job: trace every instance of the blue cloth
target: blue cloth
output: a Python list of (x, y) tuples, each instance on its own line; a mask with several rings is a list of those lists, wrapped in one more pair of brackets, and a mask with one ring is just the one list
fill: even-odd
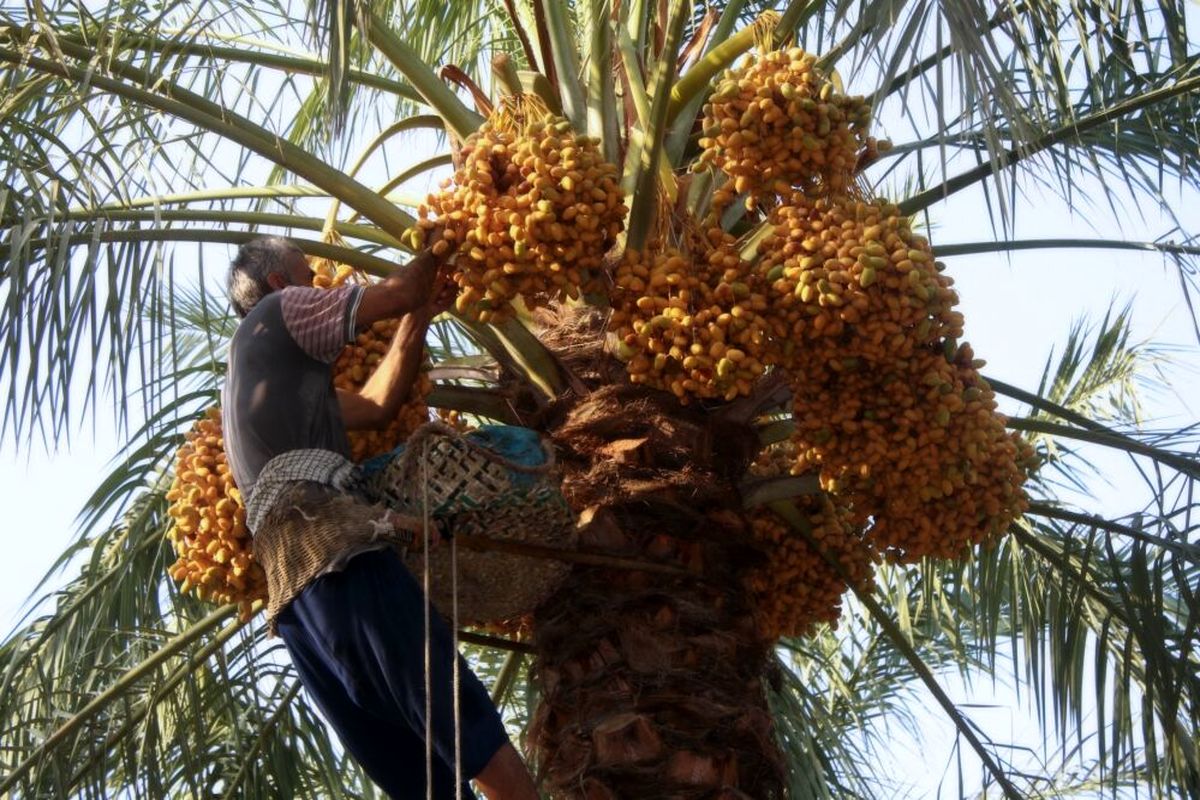
[[(352, 755), (391, 798), (421, 800), (426, 797), (425, 762), (424, 594), (393, 549), (363, 553), (351, 559), (343, 570), (322, 575), (302, 591), (277, 617), (278, 633), (284, 641), (305, 688)], [(509, 738), (485, 688), (454, 649), (449, 628), (434, 610), (431, 633), (433, 697), (434, 798), (476, 798), (466, 782), (454, 793), (454, 738), (452, 658), (460, 663), (460, 726), (464, 779), (475, 777)]]

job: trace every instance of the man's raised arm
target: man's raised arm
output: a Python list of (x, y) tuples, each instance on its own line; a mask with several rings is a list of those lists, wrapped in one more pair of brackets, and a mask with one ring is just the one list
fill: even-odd
[(401, 321), (386, 352), (361, 390), (356, 393), (338, 390), (338, 401), (346, 429), (379, 429), (387, 426), (411, 394), (422, 361), (425, 335), (430, 321), (447, 306), (453, 286), (439, 280), (438, 273), (445, 261), (424, 250), (382, 281), (365, 288), (358, 309), (355, 323), (361, 327), (382, 319), (401, 317)]

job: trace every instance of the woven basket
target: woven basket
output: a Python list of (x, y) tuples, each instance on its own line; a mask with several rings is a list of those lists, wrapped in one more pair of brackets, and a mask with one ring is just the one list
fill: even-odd
[[(465, 534), (565, 548), (575, 545), (575, 520), (558, 487), (552, 451), (542, 443), (541, 464), (520, 464), (441, 423), (430, 423), (415, 431), (398, 455), (364, 464), (361, 490), (369, 499), (384, 503), (404, 514), (421, 518), (425, 512), (448, 521), (452, 534)], [(494, 623), (531, 611), (561, 584), (571, 568), (566, 562), (494, 552), (457, 550), (458, 621), (470, 625)], [(452, 548), (447, 542), (430, 552), (431, 597), (438, 610), (448, 618), (453, 613)], [(423, 554), (418, 546), (406, 555), (406, 564), (420, 581), (424, 573)]]

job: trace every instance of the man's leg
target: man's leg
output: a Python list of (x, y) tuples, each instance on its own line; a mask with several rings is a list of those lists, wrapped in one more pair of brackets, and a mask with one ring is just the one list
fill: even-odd
[(492, 757), (482, 771), (477, 774), (474, 779), (479, 788), (489, 800), (536, 800), (538, 796), (533, 780), (525, 763), (511, 743), (505, 743)]
[[(288, 607), (318, 639), (330, 662), (345, 673), (339, 677), (356, 704), (399, 724), (407, 723), (423, 743), (426, 732), (424, 594), (395, 551), (385, 550), (361, 554), (350, 561), (342, 572), (322, 576)], [(451, 770), (455, 759), (454, 747), (456, 730), (462, 744), (462, 776), (472, 779), (483, 772), (491, 798), (536, 798), (531, 779), (512, 748), (491, 764), (509, 739), (486, 690), (454, 648), (448, 627), (435, 611), (431, 631), (433, 702), (432, 730), (435, 759)], [(457, 659), (460, 671), (460, 719), (454, 720), (453, 665)]]
[[(379, 697), (390, 697), (398, 714), (407, 716), (418, 734), (424, 736), (426, 728), (425, 679), (425, 595), (396, 552), (384, 551), (357, 558), (354, 587), (358, 592), (355, 651), (373, 656), (362, 671)], [(511, 757), (501, 757), (496, 764), (508, 764), (514, 757), (531, 788), (532, 781), (509, 743), (508, 733), (486, 689), (455, 649), (449, 627), (434, 608), (428, 642), (431, 651), (432, 719), (433, 748), (447, 765), (455, 765), (455, 733), (461, 743), (462, 774), (467, 777), (479, 776), (506, 745)], [(458, 702), (461, 718), (454, 720), (454, 665), (458, 665)], [(528, 796), (536, 799), (536, 794), (502, 796)]]
[[(331, 601), (330, 592), (316, 589), (317, 598), (299, 598), (287, 607), (277, 620), (278, 630), (285, 643), (303, 685), (345, 747), (376, 784), (395, 800), (425, 800), (427, 794), (425, 782), (425, 743), (408, 722), (382, 718), (378, 704), (364, 706), (351, 695), (357, 682), (331, 652), (321, 630), (313, 630), (313, 622), (322, 616), (324, 624), (337, 621), (323, 613)], [(455, 796), (453, 769), (435, 754), (433, 761), (433, 796), (439, 800), (449, 800)], [(462, 799), (476, 797), (465, 782), (457, 796)]]

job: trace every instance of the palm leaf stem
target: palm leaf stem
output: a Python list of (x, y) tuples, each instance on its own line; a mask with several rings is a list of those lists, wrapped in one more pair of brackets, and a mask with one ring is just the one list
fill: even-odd
[(990, 386), (998, 393), (1027, 404), (1034, 408), (1054, 415), (1082, 428), (1107, 434), (1114, 437), (1129, 438), (1095, 421), (1084, 415), (1067, 408), (1045, 398), (988, 376), (984, 376)]
[(674, 0), (667, 33), (662, 54), (659, 59), (652, 84), (654, 95), (651, 107), (650, 123), (633, 182), (634, 189), (627, 234), (627, 246), (635, 250), (641, 250), (654, 224), (658, 197), (656, 188), (659, 177), (659, 168), (667, 126), (667, 115), (671, 94), (669, 90), (674, 82), (676, 63), (675, 55), (681, 42), (684, 23), (688, 17), (686, 0)]
[(814, 537), (802, 514), (790, 500), (770, 502), (769, 507), (793, 527), (851, 589), (885, 633), (892, 644), (902, 655), (953, 723), (961, 736), (969, 743), (982, 763), (1010, 800), (1021, 800), (1024, 796), (1011, 782), (959, 710), (940, 685), (930, 669), (893, 620), (873, 596), (859, 587), (836, 557), (832, 556)]
[(512, 27), (521, 45), (524, 56), (529, 69), (537, 69), (537, 57), (531, 41), (518, 13), (514, 0), (502, 0)]
[(982, 151), (986, 149), (987, 143), (981, 134), (971, 131), (960, 133), (950, 133), (940, 130), (930, 137), (893, 144), (891, 148), (885, 153), (880, 153), (879, 160), (894, 159), (912, 153), (919, 153), (925, 149), (955, 147), (960, 148), (965, 151), (975, 150)]
[(48, 85), (55, 79), (51, 76), (41, 76), (41, 77), (25, 82), (20, 88), (6, 96), (0, 104), (0, 117), (6, 117), (17, 112), (25, 106), (26, 102), (36, 97), (41, 97), (46, 93)]
[[(651, 111), (648, 94), (643, 78), (642, 70), (639, 63), (635, 44), (624, 26), (619, 27), (617, 41), (617, 45), (621, 58), (626, 78), (629, 84), (629, 91), (638, 119), (638, 124), (642, 131), (649, 130)], [(636, 133), (632, 131), (631, 138)]]
[[(414, 177), (452, 163), (452, 156), (447, 152), (422, 161), (402, 171), (390, 179), (378, 192), (386, 197), (398, 187)], [(353, 222), (361, 216), (358, 212), (350, 216), (349, 221)]]
[(547, 46), (554, 64), (564, 115), (579, 133), (587, 131), (587, 105), (580, 82), (579, 59), (575, 44), (576, 39), (571, 27), (569, 5), (558, 0), (533, 0), (542, 7), (546, 24)]
[(726, 69), (741, 55), (750, 49), (755, 42), (755, 30), (753, 26), (748, 26), (717, 45), (703, 55), (671, 88), (669, 105), (666, 114), (666, 123), (670, 124), (695, 99), (711, 88), (713, 78), (720, 72)]
[(400, 38), (386, 22), (371, 12), (367, 27), (369, 41), (394, 67), (410, 81), (422, 97), (446, 122), (448, 129), (463, 141), (480, 126), (483, 121), (482, 116), (468, 108), (449, 87), (445, 85), (415, 50)]
[(648, 32), (650, 27), (648, 7), (651, 0), (631, 0), (621, 3), (620, 10), (623, 15), (623, 25), (635, 47), (635, 51), (646, 56), (647, 62), (652, 56), (648, 40)]
[[(989, 384), (996, 392), (1025, 403), (1036, 409), (1059, 417), (1077, 426), (1104, 436), (1108, 441), (1120, 441), (1126, 443), (1135, 452), (1151, 446), (1142, 444), (1133, 438), (1112, 429), (1081, 414), (1045, 398), (993, 378), (986, 378)], [(1162, 454), (1173, 455), (1169, 452), (1154, 448), (1155, 454), (1143, 453), (1157, 459)], [(1173, 454), (1178, 457), (1188, 459), (1187, 463), (1194, 466), (1191, 455)]]
[(416, 115), (399, 120), (389, 126), (374, 137), (363, 150), (350, 169), (347, 174), (352, 177), (356, 175), (371, 155), (392, 138), (402, 133), (421, 128), (443, 129), (443, 120), (436, 115)]
[(493, 705), (499, 706), (506, 696), (516, 679), (523, 661), (521, 654), (514, 650), (508, 652), (498, 674), (490, 695)]
[(269, 735), (280, 721), (292, 702), (298, 694), (301, 687), (300, 681), (295, 680), (280, 701), (278, 706), (261, 727), (253, 745), (244, 754), (237, 772), (229, 782), (227, 790), (222, 796), (226, 800), (230, 800), (237, 795), (236, 791), (240, 784), (254, 764), (260, 752), (266, 744)]
[[(421, 128), (444, 129), (442, 119), (436, 115), (415, 115), (398, 121), (389, 126), (374, 137), (364, 149), (348, 171), (349, 176), (354, 177), (372, 155), (390, 139), (402, 133)], [(332, 204), (326, 218), (326, 225), (331, 227), (336, 220), (340, 209), (340, 202), (335, 200)], [(388, 191), (380, 189), (380, 193), (386, 195)]]
[(57, 729), (7, 776), (0, 785), (0, 795), (9, 790), (34, 767), (81, 725), (106, 708), (109, 703), (120, 697), (133, 685), (151, 674), (170, 658), (178, 655), (195, 642), (237, 611), (237, 604), (227, 604), (217, 609), (173, 638), (152, 655), (125, 673)]
[(1062, 425), (1045, 420), (1032, 418), (1014, 418), (1010, 417), (1005, 424), (1011, 429), (1057, 436), (1107, 446), (1133, 454), (1147, 456), (1180, 472), (1193, 478), (1200, 478), (1200, 461), (1194, 457), (1144, 444), (1123, 436), (1091, 430), (1081, 430), (1075, 427)]
[(757, 436), (760, 446), (766, 447), (788, 439), (795, 432), (795, 422), (789, 418), (768, 423), (757, 427)]
[(730, 37), (748, 0), (731, 0), (724, 4), (719, 17), (704, 48), (704, 53), (710, 52)]
[(581, 6), (590, 30), (586, 82), (587, 89), (586, 110), (588, 136), (600, 137), (602, 152), (605, 160), (611, 163), (617, 162), (619, 149), (619, 127), (614, 82), (612, 78), (612, 41), (613, 27), (611, 23), (612, 9), (611, 0), (590, 0)]
[(1193, 544), (1185, 540), (1173, 540), (1153, 535), (1134, 527), (1114, 522), (1095, 515), (1072, 511), (1048, 503), (1030, 502), (1026, 513), (1038, 516), (1083, 525), (1121, 535), (1160, 547), (1200, 563), (1200, 545)]
[[(137, 242), (141, 243), (171, 241), (202, 243), (212, 243), (243, 244), (261, 236), (258, 232), (245, 231), (182, 229), (148, 229), (142, 230), (95, 231), (84, 234), (30, 240), (24, 245), (33, 249), (42, 249), (51, 245), (70, 246), (95, 242)], [(380, 277), (390, 274), (397, 267), (394, 262), (350, 248), (330, 244), (319, 240), (294, 238), (290, 239), (309, 256), (315, 256), (346, 264)], [(0, 245), (0, 264), (8, 259), (12, 248), (8, 245)]]
[[(221, 64), (242, 63), (271, 68), (292, 74), (323, 76), (328, 73), (328, 66), (324, 61), (247, 48), (184, 42), (125, 29), (120, 32), (120, 39), (113, 51), (118, 52), (136, 47), (147, 51), (164, 53), (173, 57), (194, 56), (205, 58)], [(344, 74), (349, 82), (388, 92), (414, 102), (421, 102), (421, 96), (410, 86), (367, 71), (351, 69)], [(56, 35), (60, 41), (64, 40), (83, 46), (90, 45), (87, 38), (59, 31)]]
[[(397, 237), (411, 224), (411, 218), (368, 188), (327, 165), (318, 158), (250, 121), (197, 94), (149, 74), (144, 70), (110, 58), (104, 63), (111, 72), (139, 84), (155, 86), (158, 91), (152, 92), (93, 71), (51, 61), (0, 46), (0, 61), (28, 67), (44, 73), (62, 76), (83, 86), (88, 85), (190, 122), (241, 145), (319, 186), (358, 210), (386, 231)], [(73, 57), (89, 63), (97, 54), (63, 42), (65, 50)], [(0, 28), (0, 34), (16, 35), (20, 29)]]
[(1093, 129), (1100, 127), (1148, 107), (1200, 89), (1200, 74), (1177, 81), (1172, 85), (1145, 92), (1054, 129), (1032, 141), (1009, 149), (970, 170), (951, 178), (900, 203), (900, 214), (911, 216), (963, 189), (1054, 146)]
[(489, 648), (524, 654), (531, 654), (535, 651), (532, 646), (526, 643), (480, 633), (460, 630), (457, 634), (459, 640), (468, 643)]
[[(149, 196), (113, 202), (91, 207), (75, 206), (66, 210), (70, 213), (90, 213), (94, 215), (110, 210), (118, 210), (167, 205), (198, 203), (242, 199), (324, 197), (330, 197), (329, 193), (316, 187), (299, 185), (264, 185), (208, 189), (191, 192)], [(0, 225), (8, 225), (20, 223), (20, 219), (16, 217), (0, 218)]]
[(1200, 256), (1200, 246), (1193, 246), (1153, 242), (1075, 238), (1054, 238), (942, 244), (935, 248), (936, 256), (941, 257), (1037, 249), (1109, 249), (1157, 252), (1167, 255), (1186, 256)]
[[(271, 226), (315, 231), (319, 232), (328, 229), (326, 221), (316, 217), (306, 217), (283, 213), (197, 209), (131, 211), (114, 209), (105, 211), (97, 209), (96, 211), (72, 211), (55, 214), (54, 222), (74, 220), (99, 221), (110, 223), (163, 222), (202, 222), (251, 226)], [(389, 248), (408, 249), (403, 243), (374, 226), (346, 222), (333, 224), (332, 229), (343, 236), (358, 239)]]
[[(668, 111), (668, 124), (672, 127), (668, 137), (667, 152), (669, 161), (673, 164), (679, 163), (693, 130), (697, 115), (706, 96), (703, 87), (696, 91), (690, 99), (681, 106), (676, 106), (674, 94), (678, 91), (678, 82), (673, 89), (672, 105)], [(747, 0), (733, 0), (725, 5), (699, 60), (727, 41), (745, 6)], [(681, 80), (691, 73), (690, 69)]]
[(510, 398), (499, 390), (467, 386), (460, 386), (436, 384), (426, 397), (426, 402), (430, 407), (454, 410), (509, 424), (517, 425), (523, 422), (513, 410)]
[[(558, 106), (561, 108), (562, 102), (561, 90), (550, 43), (550, 37), (544, 8), (540, 0), (528, 0), (532, 9), (540, 57), (540, 70), (548, 80), (554, 91)], [(538, 64), (534, 63), (529, 66), (533, 70), (539, 69)]]
[[(503, 362), (536, 388), (548, 399), (557, 398), (569, 385), (581, 397), (587, 394), (586, 388), (536, 336), (516, 318), (510, 318), (501, 323), (489, 325), (489, 331), (504, 350)], [(499, 361), (502, 356), (493, 352)]]
[(795, 31), (805, 26), (809, 20), (819, 12), (825, 9), (828, 4), (827, 0), (791, 0), (781, 16), (774, 32), (773, 43), (776, 48), (782, 47), (785, 42), (794, 37)]
[(846, 53), (859, 43), (861, 37), (875, 26), (875, 15), (869, 12), (877, 10), (879, 6), (871, 4), (863, 4), (863, 10), (849, 32), (838, 42), (821, 54), (815, 65), (817, 69), (827, 75), (833, 72), (836, 64), (841, 58)]
[(777, 476), (759, 479), (749, 478), (742, 481), (738, 488), (744, 508), (750, 508), (771, 503), (777, 500), (787, 499), (803, 495), (815, 495), (821, 492), (818, 476), (814, 473), (800, 475)]
[[(1029, 514), (1090, 526), (1165, 548), (1182, 556), (1200, 561), (1200, 545), (1163, 538), (1133, 527), (1114, 522), (1097, 516), (1067, 510), (1048, 503), (1030, 502), (1028, 509)], [(811, 495), (820, 493), (819, 481), (814, 474), (795, 476), (777, 476), (744, 482), (739, 491), (746, 509), (803, 495)]]
[[(1193, 456), (1148, 445), (1120, 434), (1107, 431), (1086, 430), (1033, 418), (1010, 418), (1005, 423), (1010, 429), (1068, 438), (1114, 448), (1129, 453), (1148, 457), (1193, 478), (1200, 478), (1200, 461)], [(787, 419), (773, 421), (758, 427), (758, 439), (763, 446), (775, 443), (787, 438), (795, 429), (794, 421)]]
[(173, 671), (144, 703), (125, 720), (121, 727), (109, 734), (102, 747), (96, 748), (89, 757), (74, 773), (66, 787), (68, 791), (75, 788), (95, 762), (109, 753), (121, 742), (127, 739), (147, 715), (185, 678), (205, 663), (248, 623), (239, 619), (232, 622), (212, 637), (214, 638)]
[(675, 576), (688, 576), (693, 574), (689, 570), (668, 564), (596, 553), (535, 544), (506, 539), (499, 539), (478, 535), (458, 534), (454, 539), (463, 549), (480, 552), (496, 552), (535, 558), (540, 558), (578, 564)]
[(761, 415), (774, 409), (781, 407), (791, 399), (791, 389), (788, 376), (781, 370), (773, 370), (761, 378), (752, 388), (751, 394), (721, 406), (716, 415), (719, 419), (737, 424), (745, 425)]

